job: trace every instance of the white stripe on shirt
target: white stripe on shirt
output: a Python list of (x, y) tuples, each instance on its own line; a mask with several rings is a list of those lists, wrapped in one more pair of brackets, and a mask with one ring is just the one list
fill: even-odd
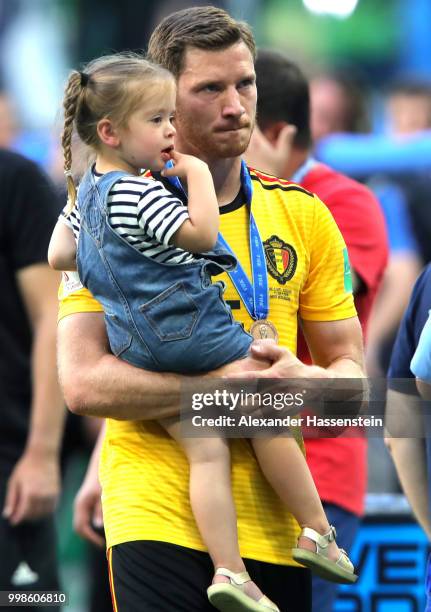
[[(182, 264), (193, 261), (196, 257), (192, 254), (171, 244), (172, 237), (189, 216), (187, 207), (174, 195), (167, 190), (162, 183), (143, 176), (135, 177), (128, 176), (121, 179), (111, 188), (108, 197), (108, 221), (115, 232), (145, 256), (160, 262), (168, 262), (172, 264)], [(76, 241), (78, 241), (80, 228), (80, 212), (76, 206), (67, 216), (65, 207), (60, 218), (73, 230)], [(97, 183), (101, 175), (93, 172), (94, 177)]]

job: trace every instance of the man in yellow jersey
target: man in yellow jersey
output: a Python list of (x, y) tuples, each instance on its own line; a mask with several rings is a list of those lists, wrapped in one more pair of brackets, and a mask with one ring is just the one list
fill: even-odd
[[(221, 211), (221, 233), (236, 255), (249, 279), (253, 278), (249, 232), (251, 208), (265, 252), (268, 286), (267, 317), (278, 331), (280, 345), (258, 345), (253, 352), (266, 358), (272, 364), (263, 374), (273, 377), (324, 376), (353, 378), (362, 376), (362, 338), (349, 285), (345, 244), (328, 210), (319, 199), (300, 187), (258, 172), (249, 172), (240, 157), (248, 145), (255, 118), (256, 98), (253, 37), (247, 25), (234, 20), (225, 11), (212, 7), (197, 7), (169, 15), (156, 29), (149, 43), (149, 56), (172, 71), (177, 79), (176, 149), (196, 155), (207, 163), (213, 176)], [(101, 308), (83, 288), (69, 279), (69, 286), (64, 286), (59, 325), (59, 363), (61, 380), (68, 405), (76, 413), (107, 418), (100, 463), (103, 510), (115, 610), (210, 612), (205, 590), (211, 580), (213, 569), (193, 520), (188, 493), (188, 464), (180, 448), (154, 420), (177, 415), (183, 376), (139, 370), (119, 360), (109, 352)], [(234, 496), (237, 510), (240, 547), (248, 569), (264, 592), (284, 611), (306, 612), (311, 609), (310, 577), (308, 571), (293, 563), (290, 551), (299, 535), (299, 527), (267, 484), (245, 439), (231, 441)], [(238, 318), (249, 329), (254, 320), (228, 276), (225, 296)], [(295, 356), (298, 314), (318, 367), (303, 365)], [(78, 504), (87, 518), (97, 499), (91, 475)], [(238, 370), (238, 363), (215, 373), (219, 376)], [(253, 370), (252, 360), (244, 360), (239, 367)]]

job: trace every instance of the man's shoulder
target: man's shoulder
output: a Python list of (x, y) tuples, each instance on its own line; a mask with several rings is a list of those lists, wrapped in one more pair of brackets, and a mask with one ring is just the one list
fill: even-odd
[(353, 196), (359, 196), (366, 200), (376, 201), (376, 198), (368, 187), (356, 180), (324, 164), (320, 163), (308, 173), (302, 182), (305, 188), (319, 195), (319, 190), (325, 190), (331, 195), (335, 197), (339, 195), (351, 194)]
[[(412, 378), (413, 374), (410, 368), (410, 363), (419, 341), (422, 330), (429, 316), (429, 309), (431, 301), (431, 265), (429, 264), (420, 275), (416, 282), (399, 328), (392, 352), (388, 373), (388, 385), (390, 389), (397, 390), (405, 393), (405, 386), (399, 387), (398, 383), (393, 379), (406, 378)], [(417, 390), (413, 388), (413, 394)]]
[(24, 166), (29, 165), (34, 166), (35, 164), (27, 158), (21, 154), (17, 152), (8, 149), (0, 148), (0, 163), (3, 164), (8, 163), (6, 164), (17, 166)]
[(400, 327), (403, 329), (407, 327), (412, 331), (412, 339), (416, 347), (423, 327), (428, 319), (431, 301), (431, 264), (428, 264), (419, 276), (412, 291), (409, 303), (406, 310)]
[(37, 164), (19, 153), (6, 149), (0, 149), (0, 171), (2, 179), (13, 179), (16, 177), (22, 177), (22, 173), (30, 173), (38, 175), (42, 177), (44, 174)]
[(419, 314), (422, 319), (427, 318), (431, 302), (431, 264), (428, 264), (424, 269), (416, 281), (416, 282), (412, 291), (408, 312), (412, 318), (417, 318)]
[(379, 215), (381, 214), (381, 209), (377, 199), (370, 189), (365, 185), (354, 179), (345, 175), (330, 167), (319, 163), (304, 179), (302, 183), (305, 188), (313, 192), (331, 209), (335, 207), (357, 214), (359, 210), (363, 211), (374, 212)]
[(269, 191), (273, 191), (275, 190), (283, 192), (298, 192), (304, 194), (309, 197), (313, 198), (314, 194), (309, 191), (303, 186), (288, 180), (264, 172), (250, 167), (250, 177), (253, 182), (253, 185), (257, 185), (263, 189)]

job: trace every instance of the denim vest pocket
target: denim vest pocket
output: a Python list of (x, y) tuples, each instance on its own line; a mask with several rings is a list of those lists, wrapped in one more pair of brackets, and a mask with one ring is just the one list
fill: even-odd
[(130, 348), (133, 338), (131, 333), (126, 329), (119, 326), (117, 315), (105, 312), (105, 320), (112, 353), (117, 357), (120, 357), (126, 350)]
[(195, 302), (187, 292), (182, 282), (177, 282), (148, 302), (140, 306), (139, 310), (144, 316), (146, 320), (160, 340), (165, 341), (172, 341), (185, 339), (190, 337), (195, 326), (199, 313), (199, 309)]

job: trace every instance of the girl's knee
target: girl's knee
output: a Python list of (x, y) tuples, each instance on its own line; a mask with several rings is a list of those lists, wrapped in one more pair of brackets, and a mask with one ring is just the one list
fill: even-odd
[(187, 444), (186, 453), (190, 462), (197, 463), (209, 463), (230, 461), (230, 455), (228, 442), (224, 439), (220, 438), (206, 438), (202, 439), (187, 440), (192, 444)]

